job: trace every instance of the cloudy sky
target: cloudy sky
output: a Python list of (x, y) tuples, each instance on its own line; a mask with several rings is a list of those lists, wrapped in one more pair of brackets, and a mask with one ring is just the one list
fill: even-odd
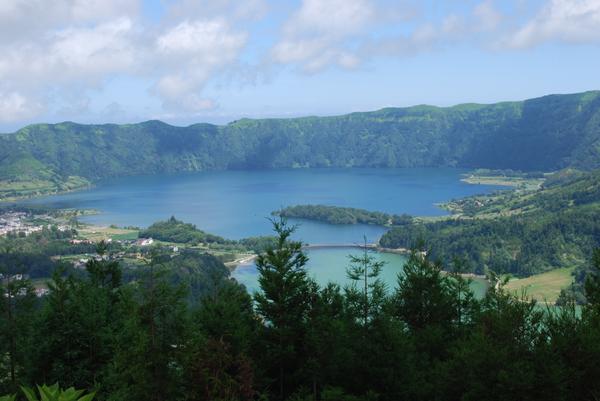
[(490, 102), (522, 99), (552, 93), (568, 93), (600, 88), (600, 0), (189, 0), (0, 0), (0, 131), (8, 132), (33, 122), (134, 122), (156, 118), (179, 125), (202, 121), (223, 123), (242, 117), (277, 117), (336, 114), (354, 111), (420, 104), (449, 105), (464, 102)]

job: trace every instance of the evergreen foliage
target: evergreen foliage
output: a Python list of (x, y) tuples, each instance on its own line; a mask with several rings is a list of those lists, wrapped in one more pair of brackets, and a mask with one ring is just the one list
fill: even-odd
[(368, 224), (384, 226), (397, 226), (409, 224), (413, 221), (411, 216), (405, 214), (401, 215), (396, 215), (380, 212), (354, 208), (322, 205), (298, 205), (284, 208), (279, 211), (273, 212), (273, 214), (289, 218), (297, 218), (320, 221), (332, 224)]
[(227, 243), (228, 241), (216, 235), (206, 233), (196, 228), (195, 225), (183, 222), (178, 220), (173, 216), (167, 221), (156, 222), (146, 229), (139, 232), (139, 238), (151, 238), (163, 241), (169, 242), (193, 244), (206, 243)]
[(562, 267), (584, 266), (595, 248), (600, 246), (600, 171), (594, 171), (586, 174), (557, 174), (562, 177), (571, 176), (559, 184), (555, 181), (534, 192), (518, 192), (510, 191), (490, 196), (473, 197), (453, 202), (460, 205), (460, 213), (454, 218), (438, 221), (415, 222), (409, 225), (393, 228), (383, 235), (379, 242), (382, 247), (411, 249), (421, 237), (427, 239), (427, 246), (433, 259), (439, 259), (449, 266), (456, 256), (462, 259), (464, 269), (481, 274), (491, 271), (511, 274), (522, 277)]
[[(307, 258), (300, 243), (289, 239), (294, 229), (278, 218), (274, 223), (277, 242), (258, 258), (261, 289), (252, 297), (240, 285), (226, 278), (214, 280), (205, 277), (205, 288), (194, 303), (187, 302), (186, 288), (169, 277), (169, 270), (177, 267), (170, 256), (154, 252), (148, 255), (148, 264), (134, 281), (125, 281), (120, 265), (109, 260), (89, 261), (85, 275), (73, 276), (59, 269), (53, 278), (49, 296), (38, 299), (39, 307), (25, 307), (29, 291), (15, 291), (2, 284), (2, 295), (13, 290), (14, 298), (3, 296), (1, 319), (7, 319), (7, 297), (11, 302), (11, 316), (19, 325), (2, 320), (1, 347), (2, 393), (18, 394), (19, 387), (58, 381), (62, 386), (89, 389), (89, 395), (70, 389), (62, 393), (60, 400), (153, 400), (157, 401), (262, 400), (398, 401), (403, 400), (595, 400), (599, 397), (600, 319), (598, 275), (591, 275), (584, 292), (589, 302), (579, 310), (572, 301), (558, 308), (544, 308), (523, 296), (516, 296), (503, 289), (504, 281), (495, 279), (484, 298), (476, 299), (462, 274), (464, 262), (456, 258), (451, 265), (435, 262), (419, 247), (412, 252), (395, 290), (379, 288), (377, 272), (386, 268), (375, 263), (368, 254), (350, 261), (349, 271), (357, 284), (344, 289), (333, 283), (320, 287), (306, 275)], [(15, 376), (11, 383), (8, 369), (10, 336), (16, 338)], [(40, 388), (46, 400), (59, 393), (58, 385)], [(599, 252), (595, 254), (591, 269), (597, 273)], [(37, 400), (38, 394), (27, 389), (27, 400)]]
[[(223, 126), (196, 124), (186, 127), (176, 127), (157, 121), (123, 125), (84, 125), (67, 122), (56, 124), (38, 124), (25, 127), (12, 134), (0, 135), (0, 197), (36, 194), (86, 186), (98, 179), (117, 176), (225, 169), (252, 169), (306, 167), (430, 167), (439, 166), (540, 171), (552, 171), (567, 167), (590, 169), (600, 167), (599, 147), (600, 135), (600, 92), (587, 92), (570, 95), (552, 95), (520, 102), (507, 102), (489, 105), (466, 104), (447, 108), (420, 106), (405, 108), (388, 108), (377, 111), (330, 117), (310, 117), (286, 119), (239, 120)], [(25, 188), (14, 183), (28, 183)]]

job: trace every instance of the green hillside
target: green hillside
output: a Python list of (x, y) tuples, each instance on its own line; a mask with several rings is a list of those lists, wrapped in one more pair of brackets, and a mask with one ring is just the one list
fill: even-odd
[(499, 273), (511, 273), (521, 277), (562, 267), (568, 268), (586, 265), (593, 250), (600, 245), (600, 170), (589, 173), (573, 172), (561, 172), (549, 177), (545, 184), (537, 191), (506, 191), (495, 195), (477, 196), (451, 202), (455, 218), (431, 222), (418, 222), (411, 225), (392, 229), (381, 238), (380, 245), (390, 248), (409, 248), (424, 238), (432, 257), (449, 262), (456, 257), (463, 259), (467, 266), (482, 274), (487, 268)]
[(468, 104), (445, 108), (422, 106), (406, 108), (388, 108), (377, 111), (330, 117), (310, 117), (286, 119), (239, 120), (226, 125), (197, 124), (186, 127), (176, 127), (157, 121), (123, 125), (85, 125), (70, 123), (30, 125), (12, 134), (0, 135), (0, 178), (3, 183), (42, 180), (66, 181), (68, 177), (80, 177), (90, 181), (113, 176), (222, 169), (253, 169), (299, 167), (399, 167), (452, 166), (531, 171), (551, 171), (571, 166), (583, 169), (600, 168), (600, 91), (569, 95), (553, 95), (521, 102), (508, 102), (489, 105)]

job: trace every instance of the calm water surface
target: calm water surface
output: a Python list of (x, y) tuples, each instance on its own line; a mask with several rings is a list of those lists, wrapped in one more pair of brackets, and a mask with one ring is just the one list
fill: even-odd
[[(354, 207), (399, 214), (406, 213), (413, 215), (442, 215), (447, 213), (434, 204), (456, 198), (493, 191), (501, 187), (466, 184), (460, 181), (461, 169), (298, 169), (259, 171), (224, 171), (189, 174), (128, 177), (102, 182), (90, 190), (36, 199), (28, 202), (58, 207), (100, 210), (100, 214), (86, 217), (84, 221), (97, 224), (144, 227), (174, 215), (179, 219), (196, 224), (200, 229), (232, 239), (270, 234), (271, 228), (268, 218), (271, 212), (285, 206), (301, 204), (319, 204)], [(302, 221), (296, 237), (308, 243), (360, 243), (364, 234), (370, 241), (375, 241), (385, 232), (385, 228), (365, 225), (334, 226), (315, 222)]]
[[(309, 260), (306, 266), (310, 276), (323, 286), (330, 282), (335, 282), (343, 286), (351, 283), (346, 274), (346, 269), (349, 265), (348, 255), (361, 256), (360, 250), (355, 248), (332, 248), (328, 249), (320, 248), (318, 249), (311, 249), (306, 252)], [(402, 269), (407, 257), (403, 255), (388, 253), (374, 253), (375, 258), (385, 262), (380, 275), (381, 280), (386, 284), (388, 290), (394, 289), (397, 285), (398, 275), (402, 273)], [(248, 263), (240, 266), (233, 271), (232, 276), (252, 293), (259, 288), (256, 266), (252, 263)], [(482, 298), (487, 288), (487, 283), (481, 279), (476, 279), (472, 282), (471, 287), (477, 297)]]
[[(398, 214), (424, 215), (433, 216), (447, 213), (434, 205), (455, 198), (494, 191), (502, 187), (465, 184), (459, 180), (463, 169), (431, 169), (297, 169), (262, 171), (224, 171), (189, 174), (128, 177), (106, 181), (89, 190), (36, 199), (28, 202), (61, 208), (96, 209), (100, 214), (84, 217), (86, 222), (103, 225), (136, 226), (145, 227), (159, 220), (164, 220), (174, 215), (181, 220), (196, 224), (200, 229), (232, 239), (271, 234), (271, 225), (267, 219), (273, 211), (286, 206), (301, 204), (320, 204), (353, 207)], [(310, 244), (338, 244), (361, 243), (364, 234), (370, 242), (374, 242), (387, 230), (382, 227), (362, 225), (349, 225), (339, 226), (307, 221), (294, 221), (301, 224), (295, 237)], [(310, 261), (307, 269), (321, 285), (331, 281), (346, 284), (347, 255), (357, 249), (314, 249), (309, 252)], [(378, 257), (388, 262), (382, 271), (382, 278), (391, 288), (395, 285), (405, 260), (403, 256), (379, 253)], [(237, 268), (233, 275), (251, 290), (257, 289), (255, 266), (251, 264)], [(474, 283), (476, 291), (483, 291), (484, 283)]]

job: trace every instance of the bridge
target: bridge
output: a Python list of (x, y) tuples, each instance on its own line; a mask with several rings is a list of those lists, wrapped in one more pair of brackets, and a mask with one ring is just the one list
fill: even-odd
[(361, 244), (357, 243), (353, 243), (331, 244), (324, 243), (322, 244), (308, 244), (302, 247), (305, 249), (312, 249), (335, 248), (357, 248), (364, 249), (365, 247), (368, 249), (376, 249), (378, 248), (377, 244), (373, 243)]

